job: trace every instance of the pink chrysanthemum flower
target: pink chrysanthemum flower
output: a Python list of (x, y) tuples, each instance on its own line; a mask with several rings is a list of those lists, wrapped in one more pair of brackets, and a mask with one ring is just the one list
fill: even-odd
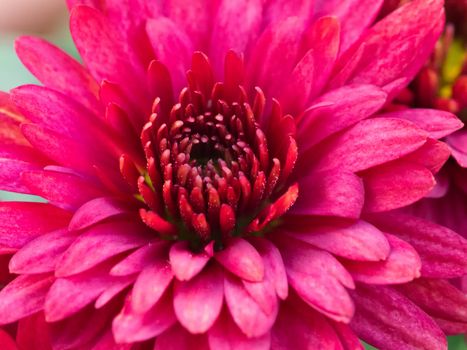
[(466, 241), (455, 232), (433, 223), (393, 211), (418, 201), (434, 188), (434, 176), (449, 156), (449, 148), (438, 140), (463, 126), (451, 113), (430, 110), (378, 113), (413, 77), (427, 59), (443, 27), (443, 1), (415, 0), (373, 25), (383, 1), (340, 0), (332, 1), (237, 1), (177, 0), (156, 2), (87, 0), (71, 2), (71, 32), (84, 63), (84, 67), (51, 45), (39, 39), (22, 38), (16, 43), (20, 59), (45, 86), (22, 86), (2, 96), (0, 180), (3, 189), (39, 195), (49, 203), (0, 203), (0, 252), (11, 254), (10, 273), (19, 275), (0, 292), (0, 324), (17, 323), (26, 344), (52, 344), (55, 349), (291, 349), (362, 349), (358, 337), (382, 349), (446, 349), (445, 333), (464, 331), (467, 324), (467, 297), (447, 280), (467, 274)]

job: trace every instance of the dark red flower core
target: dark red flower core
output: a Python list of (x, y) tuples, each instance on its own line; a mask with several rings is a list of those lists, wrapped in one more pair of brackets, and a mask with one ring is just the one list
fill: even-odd
[[(295, 142), (286, 128), (283, 136), (276, 138), (277, 130), (272, 132), (274, 139), (269, 141), (259, 122), (262, 117), (265, 105), (265, 97), (259, 87), (251, 104), (247, 93), (240, 84), (242, 74), (241, 60), (231, 52), (227, 57), (225, 82), (214, 83), (211, 68), (206, 56), (196, 52), (193, 59), (193, 69), (187, 72), (188, 86), (181, 91), (178, 102), (170, 108), (163, 103), (162, 96), (155, 101), (154, 112), (142, 131), (142, 140), (147, 160), (147, 174), (139, 178), (138, 188), (141, 196), (150, 209), (141, 209), (140, 213), (144, 222), (168, 239), (188, 240), (193, 249), (199, 249), (213, 240), (215, 249), (221, 249), (229, 237), (261, 234), (294, 203), (297, 195), (297, 186), (285, 187), (286, 179), (291, 172), (296, 156)], [(274, 102), (270, 118), (283, 120), (278, 103)], [(153, 68), (158, 70), (160, 76), (167, 76), (164, 65), (154, 63)], [(285, 154), (279, 147), (268, 147), (268, 141), (287, 147)]]

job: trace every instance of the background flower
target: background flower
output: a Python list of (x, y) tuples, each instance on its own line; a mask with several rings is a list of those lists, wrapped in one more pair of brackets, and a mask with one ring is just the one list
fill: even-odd
[[(423, 220), (388, 212), (410, 204), (425, 196), (435, 184), (433, 178), (450, 153), (439, 139), (462, 126), (450, 113), (409, 110), (395, 114), (374, 114), (410, 81), (428, 57), (443, 25), (441, 1), (415, 1), (368, 29), (378, 12), (381, 2), (318, 2), (312, 17), (311, 3), (255, 2), (242, 7), (228, 0), (208, 6), (202, 1), (183, 8), (174, 0), (161, 9), (147, 8), (145, 3), (112, 3), (87, 3), (97, 8), (77, 7), (72, 11), (71, 30), (86, 69), (44, 41), (25, 37), (17, 42), (18, 56), (46, 87), (22, 86), (3, 98), (2, 168), (0, 178), (4, 189), (40, 195), (50, 204), (12, 203), (1, 205), (0, 243), (4, 254), (13, 254), (9, 270), (20, 275), (0, 292), (1, 323), (19, 321), (19, 326), (44, 313), (56, 348), (112, 348), (116, 342), (151, 346), (157, 335), (156, 348), (183, 348), (195, 343), (201, 348), (273, 348), (360, 347), (355, 334), (382, 348), (445, 348), (445, 335), (465, 328), (465, 296), (443, 279), (465, 275), (465, 241), (452, 231)], [(50, 58), (38, 66), (38, 57)], [(430, 117), (420, 121), (420, 113)]]

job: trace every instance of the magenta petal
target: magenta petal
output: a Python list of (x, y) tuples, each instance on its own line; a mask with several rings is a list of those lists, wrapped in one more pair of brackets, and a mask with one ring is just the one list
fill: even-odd
[[(89, 74), (79, 63), (55, 46), (41, 39), (32, 37), (21, 37), (15, 41), (15, 46), (18, 56), (22, 62), (34, 76), (46, 86), (71, 96), (84, 105), (94, 111), (98, 111), (99, 107), (97, 99), (97, 94), (99, 87), (95, 80)], [(49, 57), (44, 61), (42, 57)], [(37, 64), (40, 60), (41, 64)]]
[[(178, 27), (190, 37), (196, 50), (201, 50), (205, 53), (209, 43), (213, 21), (217, 10), (217, 5), (210, 0), (193, 0), (189, 2), (185, 0), (166, 0), (163, 6), (165, 11)], [(183, 12), (179, 10), (183, 8)]]
[(264, 267), (262, 259), (258, 252), (250, 243), (243, 239), (239, 238), (234, 238), (227, 242), (226, 247), (222, 250), (215, 253), (214, 258), (229, 271), (241, 278), (249, 281), (256, 282), (261, 281), (264, 276)]
[[(304, 115), (299, 124), (300, 126), (297, 131), (299, 144), (303, 148), (302, 152), (307, 149), (317, 144), (329, 136), (346, 128), (355, 124), (361, 120), (369, 117), (379, 110), (386, 102), (386, 93), (376, 86), (370, 85), (357, 85), (353, 84), (340, 87), (327, 92), (314, 101), (312, 106), (305, 110)], [(332, 118), (332, 123), (328, 121)]]
[(189, 281), (176, 281), (174, 289), (174, 306), (175, 312), (179, 321), (189, 332), (194, 334), (203, 333), (210, 329), (220, 314), (223, 303), (224, 294), (223, 279), (222, 271), (214, 265), (211, 265)]
[(136, 250), (130, 254), (124, 259), (118, 263), (111, 269), (110, 274), (117, 276), (123, 276), (141, 272), (145, 267), (152, 264), (158, 260), (161, 255), (165, 255), (165, 253), (167, 246), (165, 242), (149, 242), (149, 243)]
[(16, 249), (23, 247), (27, 243), (36, 237), (59, 228), (66, 226), (69, 219), (69, 214), (62, 210), (51, 205), (40, 203), (18, 202), (0, 202), (0, 245)]
[(299, 115), (310, 100), (320, 93), (328, 79), (335, 61), (339, 49), (340, 29), (338, 21), (333, 17), (325, 17), (320, 19), (313, 25), (307, 38), (307, 52), (301, 60), (296, 65), (282, 93), (281, 103), (285, 112), (294, 115)]
[(378, 262), (363, 262), (349, 261), (344, 264), (346, 268), (351, 274), (354, 280), (370, 284), (389, 284), (406, 283), (411, 281), (416, 278), (420, 277), (421, 263), (420, 258), (415, 249), (406, 242), (394, 236), (387, 234), (387, 239), (390, 244), (391, 250), (389, 255), (386, 260)]
[(142, 79), (144, 72), (132, 63), (135, 59), (134, 52), (128, 51), (124, 44), (126, 42), (120, 32), (116, 28), (111, 26), (108, 20), (103, 13), (94, 9), (84, 6), (74, 7), (71, 13), (70, 22), (70, 30), (75, 44), (84, 62), (92, 75), (99, 83), (104, 79), (121, 84), (127, 91), (136, 93), (140, 97), (144, 96), (144, 91), (139, 83)]
[(178, 92), (185, 86), (185, 73), (189, 66), (191, 55), (193, 51), (192, 44), (189, 37), (177, 27), (173, 21), (165, 17), (158, 17), (160, 18), (148, 20), (146, 24), (146, 31), (156, 56), (162, 63), (166, 65), (170, 72), (175, 91)]
[(90, 145), (82, 144), (42, 126), (34, 124), (23, 124), (21, 127), (22, 132), (28, 141), (37, 149), (46, 156), (63, 166), (93, 174), (94, 173), (93, 166), (106, 164), (108, 160), (104, 160), (98, 153), (91, 151)]
[(322, 157), (319, 157), (318, 164), (315, 165), (316, 169), (331, 169), (339, 167), (356, 172), (397, 159), (407, 154), (416, 150), (426, 142), (427, 138), (427, 133), (410, 122), (404, 120), (383, 118), (376, 118), (361, 121), (353, 127), (338, 136), (333, 138), (318, 150)]
[(228, 309), (234, 321), (237, 325), (247, 337), (259, 337), (268, 333), (273, 325), (275, 321), (278, 311), (278, 306), (277, 302), (271, 313), (266, 314), (256, 302), (248, 293), (238, 278), (227, 273), (224, 280), (225, 298)]
[(368, 220), (379, 228), (404, 240), (414, 247), (421, 259), (422, 263), (421, 276), (431, 278), (451, 278), (464, 276), (467, 272), (467, 240), (453, 231), (449, 229), (426, 220), (407, 215), (399, 214), (378, 214), (374, 214), (369, 216)]
[(150, 264), (143, 269), (139, 274), (133, 287), (131, 303), (132, 309), (137, 313), (146, 313), (150, 308), (156, 304), (170, 285), (173, 279), (173, 273), (168, 262), (162, 257), (158, 257)]
[(410, 81), (427, 60), (438, 37), (442, 30), (444, 22), (443, 0), (419, 0), (413, 1), (393, 12), (370, 29), (358, 42), (365, 44), (365, 50), (354, 77), (351, 81), (359, 83), (372, 83), (379, 86), (389, 83), (398, 78), (406, 78)]
[(343, 170), (334, 170), (318, 172), (301, 179), (299, 184), (300, 192), (312, 194), (308, 196), (299, 196), (297, 201), (290, 211), (290, 214), (305, 215), (333, 216), (356, 219), (359, 218), (364, 202), (364, 189), (362, 180), (354, 173)]
[(247, 337), (232, 320), (230, 316), (227, 312), (223, 312), (208, 333), (208, 337), (210, 349), (223, 350), (271, 350), (271, 336), (269, 332), (260, 337), (252, 338), (254, 337)]
[[(279, 245), (286, 265), (287, 274), (290, 285), (305, 302), (327, 316), (339, 322), (350, 323), (354, 310), (354, 305), (345, 287), (353, 288), (354, 286), (352, 278), (342, 265), (330, 254), (324, 251), (319, 250), (305, 243), (301, 243), (290, 238), (283, 237), (280, 241)], [(318, 284), (321, 288), (315, 288)]]
[[(270, 272), (273, 279), (276, 293), (279, 298), (283, 300), (287, 298), (288, 294), (288, 284), (286, 272), (285, 268), (284, 263), (279, 250), (274, 244), (267, 240), (257, 240), (253, 242), (255, 246), (258, 250), (263, 259), (265, 270), (268, 270), (268, 275)], [(247, 283), (246, 280), (242, 282)]]
[(155, 337), (167, 330), (176, 323), (176, 318), (172, 304), (172, 297), (171, 293), (166, 293), (157, 304), (152, 307), (148, 312), (140, 314), (134, 312), (131, 308), (131, 302), (127, 299), (125, 305), (120, 313), (114, 318), (112, 326), (114, 337), (117, 343), (131, 343), (141, 341)]
[(113, 198), (107, 197), (103, 197), (99, 198), (95, 198), (84, 204), (76, 211), (70, 222), (69, 227), (70, 230), (79, 230), (87, 228), (106, 219), (124, 215), (129, 213), (127, 207), (121, 202)]
[(225, 56), (228, 50), (233, 49), (236, 53), (244, 52), (251, 40), (255, 40), (259, 32), (262, 18), (262, 13), (263, 5), (261, 0), (240, 0), (235, 2), (227, 1), (221, 1), (214, 23), (212, 30), (211, 43), (211, 50), (208, 55), (212, 60), (216, 73), (222, 72)]
[(304, 305), (300, 305), (301, 308), (295, 307), (285, 303), (281, 308), (280, 312), (274, 326), (272, 333), (272, 345), (271, 349), (324, 349), (342, 349), (339, 338), (336, 333), (330, 325), (328, 320), (323, 316)]
[(416, 350), (420, 349), (441, 350), (447, 349), (446, 337), (433, 320), (408, 299), (389, 287), (361, 285), (351, 294), (357, 306), (355, 314), (350, 327), (356, 332), (358, 336), (370, 344), (382, 350), (390, 350), (399, 349)]
[(466, 128), (462, 130), (457, 132), (452, 135), (448, 135), (447, 142), (451, 149), (453, 157), (455, 158), (458, 164), (462, 167), (467, 168), (467, 133)]
[(124, 277), (118, 277), (108, 276), (108, 267), (100, 268), (93, 270), (87, 271), (81, 274), (65, 278), (58, 278), (51, 287), (46, 297), (44, 309), (47, 322), (54, 322), (65, 319), (79, 311), (96, 299), (103, 291), (113, 285), (114, 281), (122, 280)]
[(433, 173), (436, 174), (441, 168), (449, 158), (451, 152), (450, 151), (449, 147), (446, 143), (430, 138), (428, 138), (426, 143), (421, 147), (415, 151), (403, 157), (403, 160), (422, 165), (428, 169)]
[(33, 314), (43, 309), (46, 294), (55, 279), (51, 274), (39, 274), (37, 275), (21, 275), (11, 282), (4, 288), (0, 292), (0, 324), (5, 324), (13, 322), (25, 317)]
[(29, 193), (32, 191), (21, 180), (21, 174), (28, 171), (37, 170), (37, 165), (26, 162), (19, 160), (2, 158), (0, 157), (0, 189), (8, 191), (16, 192), (21, 193)]
[(40, 312), (25, 318), (21, 319), (18, 323), (18, 327), (16, 335), (16, 341), (19, 349), (32, 349), (36, 348), (42, 350), (50, 350), (50, 345), (51, 341), (48, 326), (45, 321), (43, 313)]
[(467, 295), (452, 284), (446, 280), (427, 279), (421, 278), (407, 284), (403, 284), (397, 287), (398, 290), (420, 307), (426, 312), (432, 315), (449, 320), (467, 324)]
[(273, 25), (282, 21), (290, 17), (296, 17), (297, 22), (299, 22), (305, 27), (313, 14), (314, 9), (313, 8), (315, 1), (303, 0), (287, 1), (289, 0), (275, 0), (271, 1), (265, 1), (265, 7), (263, 11), (263, 27), (267, 27), (269, 25)]
[(373, 22), (377, 16), (384, 1), (382, 0), (316, 0), (316, 15), (318, 16), (329, 15), (336, 16), (341, 23), (342, 29), (342, 37), (341, 52), (343, 52), (355, 42), (360, 36)]
[(17, 350), (16, 342), (13, 339), (7, 332), (1, 329), (0, 330), (0, 344), (2, 344), (2, 348), (5, 350)]
[(382, 114), (381, 117), (388, 118), (404, 119), (412, 122), (428, 132), (432, 138), (438, 139), (446, 136), (463, 127), (463, 124), (455, 115), (445, 111), (428, 109), (411, 109)]
[[(57, 265), (56, 272), (56, 277), (64, 277), (79, 273), (88, 269), (100, 263), (125, 251), (142, 246), (149, 241), (150, 236), (146, 235), (146, 229), (137, 223), (125, 222), (110, 222), (103, 224), (97, 225), (89, 229), (78, 237), (62, 256)], [(94, 253), (89, 254), (90, 250)]]
[(22, 174), (22, 181), (33, 193), (46, 199), (53, 204), (68, 210), (75, 210), (85, 203), (97, 197), (102, 196), (103, 192), (87, 180), (74, 174), (68, 174), (52, 171), (29, 171)]
[(157, 337), (157, 340), (155, 345), (154, 350), (209, 350), (208, 340), (206, 335), (194, 335), (189, 332), (184, 328), (178, 324), (168, 330)]
[(422, 165), (401, 161), (376, 167), (365, 171), (360, 174), (363, 178), (365, 189), (365, 202), (364, 211), (369, 212), (380, 212), (387, 211), (403, 207), (411, 204), (426, 196), (435, 187), (435, 180), (432, 173)]
[(34, 274), (54, 271), (57, 263), (63, 253), (72, 243), (77, 237), (76, 233), (71, 233), (64, 229), (60, 229), (60, 230), (47, 233), (36, 238), (20, 249), (10, 260), (9, 267), (11, 273), (20, 274)]
[[(299, 48), (301, 35), (304, 30), (303, 24), (299, 22), (297, 17), (289, 17), (278, 23), (274, 23), (263, 32), (253, 47), (248, 66), (249, 84), (252, 88), (256, 85), (261, 87), (267, 95), (271, 94), (274, 95), (278, 94), (283, 88), (282, 82), (286, 81), (296, 64), (297, 56)], [(236, 4), (231, 6), (237, 6)]]
[(384, 234), (374, 226), (364, 221), (358, 221), (350, 226), (318, 227), (305, 232), (287, 232), (288, 235), (334, 254), (351, 260), (364, 261), (377, 261), (386, 259), (390, 252), (390, 248), (389, 243)]
[(211, 258), (204, 252), (197, 254), (193, 253), (189, 248), (187, 242), (177, 242), (170, 247), (169, 257), (172, 270), (176, 278), (181, 281), (187, 281), (196, 276), (204, 267)]

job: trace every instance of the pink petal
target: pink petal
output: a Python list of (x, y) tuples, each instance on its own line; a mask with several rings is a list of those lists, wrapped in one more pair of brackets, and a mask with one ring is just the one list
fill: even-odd
[(446, 335), (454, 335), (465, 334), (467, 331), (467, 324), (463, 322), (457, 322), (443, 319), (435, 317), (432, 317), (433, 319), (445, 334)]
[(114, 337), (117, 343), (129, 343), (141, 341), (155, 337), (163, 333), (164, 332), (176, 323), (176, 317), (173, 309), (171, 293), (166, 293), (166, 295), (155, 305), (147, 312), (142, 314), (135, 313), (131, 308), (129, 299), (127, 300), (121, 312), (114, 318), (112, 326)]
[(350, 47), (360, 36), (373, 22), (378, 14), (384, 0), (318, 0), (316, 6), (316, 16), (331, 15), (337, 17), (341, 23), (342, 29), (342, 36), (341, 53)]
[[(54, 89), (67, 95), (71, 96), (86, 107), (94, 111), (99, 111), (99, 107), (97, 99), (97, 94), (99, 87), (95, 80), (89, 74), (79, 63), (55, 46), (39, 38), (29, 37), (24, 36), (16, 40), (15, 47), (18, 56), (22, 62), (34, 76), (46, 86)], [(42, 57), (49, 57), (44, 61)], [(43, 64), (36, 64), (39, 60)]]
[(364, 261), (377, 261), (386, 259), (390, 252), (390, 248), (389, 243), (384, 234), (374, 226), (364, 221), (359, 221), (348, 226), (329, 226), (317, 227), (301, 232), (287, 232), (288, 235), (334, 254), (351, 260)]
[(352, 81), (358, 83), (372, 83), (379, 86), (389, 83), (398, 78), (404, 77), (411, 80), (428, 58), (437, 39), (443, 28), (444, 21), (443, 0), (419, 0), (413, 1), (393, 12), (374, 26), (358, 41), (365, 44), (365, 51)]
[(451, 153), (449, 147), (443, 142), (430, 138), (428, 138), (426, 143), (421, 147), (415, 151), (403, 157), (404, 160), (410, 162), (419, 164), (429, 169), (432, 173), (436, 174), (438, 172), (448, 159)]
[(351, 294), (357, 306), (356, 312), (352, 321), (351, 327), (360, 338), (372, 345), (377, 347), (382, 350), (405, 349), (409, 350), (428, 349), (439, 350), (447, 348), (446, 337), (433, 320), (409, 300), (389, 287), (361, 285)]
[(210, 35), (212, 32), (212, 23), (220, 1), (204, 0), (193, 0), (187, 3), (185, 0), (165, 0), (163, 7), (167, 14), (167, 16), (173, 20), (177, 27), (187, 34), (192, 39), (194, 50), (201, 50), (206, 53), (210, 39)]
[(190, 333), (184, 328), (177, 324), (171, 328), (167, 331), (158, 336), (154, 349), (155, 350), (209, 350), (208, 340), (206, 335), (195, 335)]
[[(317, 144), (329, 136), (346, 128), (355, 124), (361, 120), (367, 118), (379, 110), (386, 102), (387, 95), (380, 88), (370, 85), (347, 85), (328, 92), (319, 97), (304, 113), (304, 115), (300, 122), (298, 130), (298, 140), (303, 152), (307, 149)], [(332, 123), (328, 121), (332, 118)]]
[(204, 252), (197, 254), (193, 253), (189, 248), (187, 242), (178, 242), (172, 245), (169, 253), (169, 257), (172, 270), (176, 278), (181, 281), (187, 281), (194, 277), (199, 273), (200, 273), (210, 259), (210, 257)]
[(213, 24), (211, 40), (211, 49), (208, 56), (212, 59), (215, 71), (219, 76), (222, 71), (225, 57), (228, 50), (233, 50), (238, 53), (244, 52), (251, 41), (256, 39), (259, 33), (262, 17), (262, 0), (240, 0), (235, 2), (227, 1), (221, 1)]
[(431, 278), (450, 278), (459, 277), (467, 274), (467, 242), (463, 237), (445, 227), (412, 216), (400, 214), (389, 214), (385, 213), (384, 215), (372, 215), (368, 220), (379, 228), (404, 240), (414, 247), (421, 259), (422, 263), (421, 276)]
[[(141, 246), (148, 242), (150, 237), (139, 223), (125, 222), (110, 222), (103, 224), (97, 225), (89, 229), (78, 237), (62, 256), (57, 265), (56, 272), (56, 277), (64, 277), (79, 273), (88, 269), (104, 261), (121, 253)], [(94, 253), (89, 254), (90, 250)]]
[(467, 295), (446, 280), (420, 278), (410, 283), (398, 286), (397, 289), (426, 312), (430, 314), (448, 320), (462, 322), (467, 324)]
[(261, 337), (269, 332), (275, 321), (278, 311), (278, 304), (276, 303), (271, 313), (266, 314), (256, 302), (249, 294), (238, 278), (231, 275), (226, 274), (224, 281), (225, 297), (229, 311), (234, 321), (237, 325), (247, 337)]
[(104, 159), (96, 152), (92, 152), (89, 145), (79, 143), (68, 137), (59, 134), (47, 128), (34, 124), (23, 124), (21, 127), (22, 132), (28, 141), (37, 149), (46, 156), (63, 166), (89, 173), (94, 173), (93, 166), (106, 164), (109, 161)]
[(31, 193), (30, 189), (23, 183), (21, 179), (21, 175), (23, 172), (32, 171), (38, 169), (38, 166), (24, 161), (12, 159), (0, 158), (0, 188), (3, 190), (27, 194)]
[(75, 213), (69, 225), (69, 230), (79, 230), (87, 228), (104, 220), (129, 213), (128, 208), (124, 203), (113, 198), (107, 197), (103, 197), (99, 198), (96, 198), (82, 205)]
[(157, 242), (150, 242), (128, 255), (128, 256), (113, 267), (110, 272), (111, 275), (119, 276), (123, 276), (141, 272), (145, 267), (152, 264), (158, 260), (160, 256), (166, 256), (167, 244), (164, 242), (155, 241)]
[[(280, 253), (279, 249), (273, 244), (269, 240), (260, 239), (253, 242), (258, 251), (262, 257), (265, 269), (265, 271), (268, 270), (268, 274), (271, 273), (271, 276), (274, 282), (275, 289), (277, 296), (283, 300), (287, 298), (288, 294), (288, 284), (286, 272), (283, 260)], [(248, 281), (243, 281), (244, 285)]]
[(169, 19), (165, 17), (158, 17), (160, 18), (148, 20), (146, 24), (146, 31), (155, 54), (159, 61), (166, 65), (171, 75), (172, 81), (174, 85), (174, 91), (177, 92), (186, 85), (185, 73), (189, 66), (191, 55), (193, 51), (192, 44), (189, 37), (183, 32)]
[(52, 171), (31, 171), (23, 172), (21, 179), (33, 193), (46, 199), (53, 204), (68, 210), (75, 210), (85, 203), (97, 197), (102, 196), (103, 192), (87, 180), (72, 174), (68, 174)]
[(252, 52), (248, 67), (249, 85), (252, 89), (255, 85), (262, 87), (266, 95), (277, 95), (283, 88), (282, 84), (290, 75), (296, 63), (299, 47), (301, 35), (304, 29), (303, 25), (297, 21), (297, 17), (289, 17), (281, 22), (275, 23), (264, 31), (252, 48)]
[(203, 333), (210, 329), (218, 317), (220, 313), (223, 303), (224, 292), (222, 271), (213, 265), (205, 269), (195, 277), (188, 281), (176, 281), (174, 289), (174, 306), (175, 312), (179, 321), (190, 333), (194, 334)]
[(339, 48), (339, 39), (340, 29), (339, 24), (335, 18), (331, 17), (324, 17), (314, 23), (307, 39), (307, 52), (301, 60), (296, 65), (282, 93), (281, 103), (285, 112), (294, 115), (298, 115), (312, 98), (320, 93), (328, 79), (335, 61)]
[(273, 25), (282, 21), (290, 17), (296, 17), (296, 20), (305, 27), (313, 14), (313, 9), (314, 1), (304, 0), (289, 1), (287, 0), (274, 0), (270, 1), (265, 1), (266, 6), (263, 13), (263, 27), (267, 27), (269, 25)]
[(355, 333), (351, 329), (348, 325), (337, 322), (332, 322), (331, 324), (334, 329), (339, 337), (342, 344), (344, 350), (364, 350), (365, 348), (359, 340)]
[(459, 131), (452, 135), (451, 135), (446, 139), (451, 149), (453, 157), (455, 158), (458, 164), (462, 167), (467, 167), (467, 133), (464, 128), (463, 130)]
[(0, 323), (5, 324), (13, 322), (33, 314), (43, 309), (46, 294), (55, 279), (51, 274), (39, 274), (37, 275), (21, 275), (11, 282), (4, 288), (0, 292)]
[(70, 22), (70, 30), (75, 44), (86, 66), (92, 75), (99, 83), (105, 79), (120, 84), (128, 93), (135, 92), (137, 98), (145, 97), (144, 92), (140, 83), (144, 73), (142, 69), (132, 64), (135, 61), (134, 52), (130, 52), (125, 45), (125, 41), (121, 34), (116, 27), (111, 26), (107, 18), (100, 11), (84, 6), (74, 7), (71, 13)]
[[(69, 137), (75, 141), (84, 143), (83, 147), (91, 147), (87, 144), (95, 144), (99, 146), (100, 152), (104, 152), (109, 145), (114, 141), (107, 136), (109, 132), (107, 125), (97, 118), (94, 114), (70, 97), (62, 94), (52, 89), (41, 86), (33, 85), (24, 85), (11, 90), (11, 98), (19, 110), (32, 122), (62, 135)], [(88, 131), (85, 133), (81, 132), (84, 128)]]
[(51, 205), (40, 203), (18, 202), (0, 202), (0, 244), (15, 249), (20, 248), (36, 237), (59, 228), (66, 226), (69, 219), (69, 214), (62, 210)]
[(402, 161), (392, 162), (392, 163), (379, 166), (365, 171), (360, 174), (363, 178), (365, 189), (365, 202), (364, 211), (369, 212), (378, 212), (387, 211), (403, 207), (411, 204), (426, 196), (435, 187), (435, 180), (431, 172), (423, 166)]
[(378, 262), (363, 262), (349, 261), (344, 264), (346, 268), (351, 274), (354, 280), (370, 284), (390, 284), (405, 283), (411, 281), (416, 278), (420, 277), (421, 263), (420, 258), (414, 248), (404, 241), (392, 235), (386, 235), (391, 248), (390, 253), (386, 260)]
[(129, 276), (125, 276), (124, 278), (120, 278), (114, 281), (111, 286), (105, 289), (99, 296), (94, 303), (94, 307), (97, 309), (101, 309), (108, 304), (120, 293), (135, 282), (136, 278), (136, 275), (131, 275)]
[[(280, 241), (279, 245), (285, 263), (288, 279), (291, 286), (304, 301), (312, 307), (329, 317), (339, 322), (349, 323), (354, 311), (354, 305), (345, 287), (354, 288), (353, 281), (351, 277), (341, 264), (329, 253), (314, 248), (310, 245), (296, 241), (291, 238), (284, 237)], [(318, 284), (321, 288), (315, 288)]]
[(412, 122), (428, 132), (432, 138), (438, 139), (446, 136), (463, 127), (463, 124), (455, 115), (445, 111), (428, 109), (411, 109), (382, 114), (381, 117), (388, 118), (404, 119)]
[(222, 250), (215, 253), (214, 258), (229, 271), (241, 278), (250, 281), (255, 282), (262, 281), (264, 274), (264, 267), (262, 259), (257, 250), (249, 243), (245, 240), (240, 238), (234, 238), (227, 242), (226, 247)]
[(144, 268), (138, 276), (133, 287), (131, 304), (133, 310), (137, 313), (144, 313), (157, 303), (169, 286), (170, 286), (173, 279), (173, 273), (168, 262), (160, 255), (157, 260), (153, 261), (151, 264)]
[(309, 196), (299, 196), (297, 201), (290, 211), (291, 214), (302, 215), (337, 216), (340, 217), (357, 219), (360, 215), (364, 202), (364, 189), (362, 181), (358, 176), (351, 172), (338, 170), (317, 172), (301, 179), (299, 184), (300, 192), (314, 194)]
[(57, 263), (63, 253), (73, 242), (77, 237), (76, 233), (70, 233), (65, 229), (61, 229), (40, 236), (28, 243), (15, 254), (13, 256), (10, 261), (9, 266), (11, 273), (20, 274), (34, 274), (54, 271)]
[(269, 332), (260, 337), (247, 337), (232, 320), (229, 314), (224, 311), (220, 316), (215, 324), (208, 333), (208, 337), (210, 349), (223, 350), (270, 350), (271, 344), (271, 336)]
[(289, 303), (282, 306), (272, 332), (272, 349), (342, 349), (339, 338), (337, 337), (336, 333), (330, 325), (328, 320), (323, 316), (302, 304), (291, 306)]
[(77, 275), (65, 278), (58, 278), (51, 287), (46, 297), (44, 309), (47, 322), (54, 322), (62, 320), (74, 314), (82, 309), (93, 301), (106, 289), (112, 286), (114, 282), (122, 279), (125, 277), (116, 277), (108, 276), (108, 266), (104, 268), (99, 268)]
[(51, 337), (51, 344), (53, 349), (77, 349), (82, 348), (97, 340), (96, 338), (103, 336), (108, 329), (113, 317), (114, 317), (116, 308), (120, 307), (120, 302), (102, 309), (96, 310), (91, 304), (75, 314), (61, 321), (47, 324)]
[(419, 148), (426, 142), (427, 134), (410, 122), (396, 119), (376, 118), (361, 121), (353, 127), (341, 134), (333, 138), (316, 152), (321, 155), (314, 169), (331, 169), (339, 167), (356, 172), (397, 159)]

